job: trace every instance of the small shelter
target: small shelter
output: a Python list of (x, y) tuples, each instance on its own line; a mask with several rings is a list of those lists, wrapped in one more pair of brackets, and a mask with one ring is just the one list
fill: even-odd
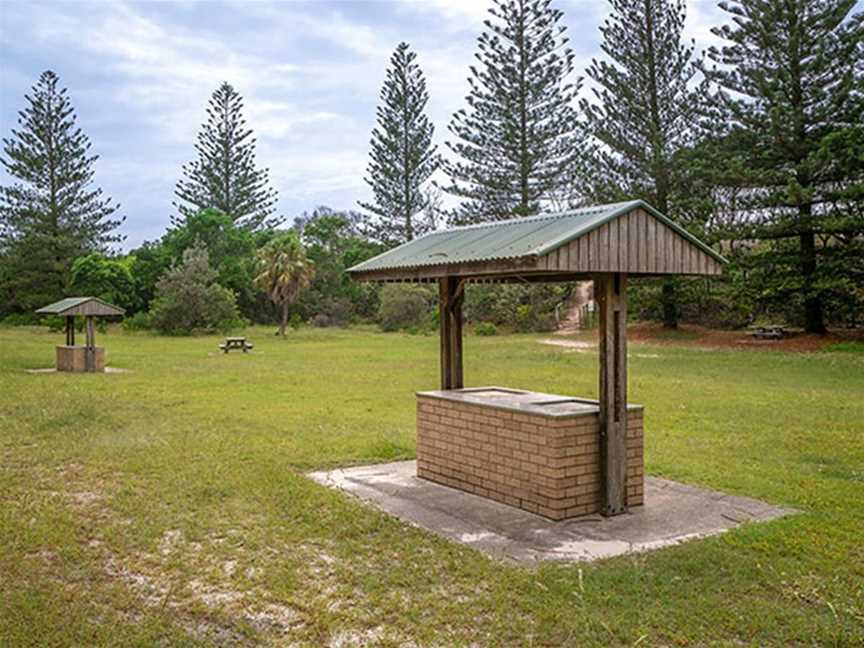
[[(440, 333), (440, 391), (418, 393), (418, 475), (559, 519), (594, 512), (613, 515), (625, 512), (629, 504), (642, 504), (641, 408), (627, 405), (626, 285), (628, 278), (667, 275), (721, 275), (724, 258), (649, 204), (639, 200), (434, 231), (348, 269), (356, 280), (383, 282), (436, 282), (439, 287)], [(568, 282), (592, 279), (599, 310), (599, 402), (495, 387), (464, 390), (462, 354), (462, 306), (467, 282)]]
[[(94, 317), (123, 316), (125, 310), (94, 297), (70, 297), (38, 309), (35, 313), (61, 316), (66, 318), (66, 345), (56, 346), (56, 367), (58, 371), (83, 372), (103, 372), (105, 368), (105, 356), (104, 347), (96, 347)], [(85, 346), (75, 345), (75, 325), (74, 320), (76, 316), (83, 316), (85, 320)]]

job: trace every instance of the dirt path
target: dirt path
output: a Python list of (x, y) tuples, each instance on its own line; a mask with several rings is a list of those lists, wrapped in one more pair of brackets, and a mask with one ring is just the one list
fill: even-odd
[(592, 297), (592, 282), (588, 281), (576, 283), (573, 294), (570, 299), (567, 311), (563, 319), (560, 321), (556, 335), (568, 335), (578, 332), (581, 328), (582, 310), (583, 306), (591, 301)]
[(864, 341), (864, 329), (833, 331), (826, 335), (820, 335), (797, 333), (781, 340), (761, 340), (753, 338), (748, 330), (727, 331), (710, 329), (694, 325), (682, 325), (676, 330), (667, 330), (659, 323), (639, 322), (628, 326), (628, 336), (630, 340), (652, 344), (704, 348), (730, 348), (747, 350), (801, 352), (811, 352), (820, 351), (836, 343), (852, 341)]

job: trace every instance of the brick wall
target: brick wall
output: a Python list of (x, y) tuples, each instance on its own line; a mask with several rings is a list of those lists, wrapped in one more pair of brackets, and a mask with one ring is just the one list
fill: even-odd
[[(86, 347), (82, 346), (56, 346), (56, 367), (58, 371), (79, 372), (86, 372)], [(105, 351), (104, 347), (95, 347), (95, 371), (102, 372), (105, 370)]]
[[(558, 417), (513, 412), (497, 408), (418, 395), (417, 408), (417, 468), (419, 477), (489, 498), (557, 520), (598, 512), (602, 506), (600, 472), (599, 422), (597, 413)], [(641, 408), (628, 411), (627, 466), (627, 506), (637, 506), (643, 504), (644, 488), (643, 457), (643, 413)]]

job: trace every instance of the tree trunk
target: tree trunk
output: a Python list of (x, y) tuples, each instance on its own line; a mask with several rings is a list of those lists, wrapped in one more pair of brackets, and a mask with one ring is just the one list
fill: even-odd
[(678, 325), (678, 316), (675, 292), (675, 284), (673, 279), (665, 279), (662, 288), (662, 311), (664, 328), (671, 329), (677, 329)]
[(288, 303), (286, 300), (282, 305), (280, 325), (277, 335), (284, 336), (286, 331), (288, 319)]
[(823, 334), (827, 332), (824, 322), (821, 296), (812, 292), (817, 267), (816, 256), (815, 234), (811, 231), (804, 231), (799, 235), (800, 247), (800, 259), (803, 282), (804, 298), (805, 331), (809, 333)]

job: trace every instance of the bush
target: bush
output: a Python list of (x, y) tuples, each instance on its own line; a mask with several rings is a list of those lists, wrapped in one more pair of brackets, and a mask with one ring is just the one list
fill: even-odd
[(497, 328), (494, 323), (488, 322), (481, 322), (475, 326), (474, 333), (479, 336), (493, 336), (497, 335)]
[(157, 284), (156, 294), (151, 311), (152, 326), (161, 333), (173, 335), (191, 334), (198, 332), (223, 332), (242, 327), (244, 323), (239, 314), (233, 292), (216, 283), (217, 273), (210, 267), (208, 251), (202, 245), (197, 244), (183, 252), (182, 263), (167, 270)]
[(17, 326), (26, 326), (40, 324), (40, 317), (34, 313), (12, 313), (3, 318), (2, 323), (3, 326), (8, 326), (12, 327)]
[(124, 319), (122, 323), (122, 328), (126, 331), (132, 332), (153, 329), (152, 317), (149, 313), (139, 312), (132, 316)]
[(310, 321), (311, 325), (316, 327), (323, 328), (331, 327), (339, 325), (339, 321), (327, 313), (319, 313), (312, 317)]
[(540, 284), (531, 286), (515, 285), (471, 286), (466, 290), (465, 313), (470, 322), (490, 322), (499, 326), (512, 326), (516, 330), (525, 332), (552, 330), (555, 326), (555, 311), (557, 306), (565, 302), (573, 286), (567, 284)]
[(380, 294), (380, 303), (378, 313), (378, 321), (383, 331), (393, 331), (405, 329), (412, 327), (429, 329), (431, 325), (436, 294), (429, 287), (409, 284), (390, 284), (383, 287)]

